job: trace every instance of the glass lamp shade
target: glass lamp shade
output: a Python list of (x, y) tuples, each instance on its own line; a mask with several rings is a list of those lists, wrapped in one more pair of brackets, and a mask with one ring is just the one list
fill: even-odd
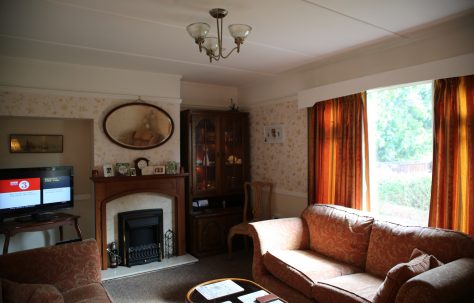
[(245, 39), (250, 33), (252, 29), (252, 27), (248, 25), (242, 24), (232, 24), (228, 26), (229, 31), (232, 36), (232, 37), (237, 38)]
[(207, 35), (210, 29), (210, 28), (209, 24), (200, 22), (196, 23), (193, 23), (189, 25), (186, 27), (187, 31), (192, 38), (196, 39), (200, 38), (204, 39)]
[(214, 52), (215, 51), (218, 49), (218, 41), (217, 37), (208, 37), (204, 39), (204, 44), (203, 44), (205, 48)]

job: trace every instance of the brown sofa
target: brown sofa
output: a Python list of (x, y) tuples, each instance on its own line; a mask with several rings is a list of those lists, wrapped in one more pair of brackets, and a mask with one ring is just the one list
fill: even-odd
[(474, 239), (462, 233), (449, 230), (423, 227), (411, 227), (378, 220), (365, 213), (344, 207), (316, 204), (305, 209), (300, 218), (287, 218), (251, 223), (251, 231), (254, 241), (253, 274), (255, 281), (289, 302), (299, 303), (304, 302), (398, 302), (474, 302)]
[(97, 244), (94, 238), (82, 241), (16, 252), (0, 256), (0, 294), (4, 303), (13, 302), (92, 302), (96, 303), (107, 302), (112, 302), (106, 290), (101, 283), (101, 271), (99, 254)]

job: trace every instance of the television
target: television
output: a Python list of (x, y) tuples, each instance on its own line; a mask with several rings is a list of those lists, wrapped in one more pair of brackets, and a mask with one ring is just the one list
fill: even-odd
[(51, 167), (36, 167), (28, 168), (0, 169), (0, 222), (7, 218), (18, 218), (24, 217), (25, 220), (48, 220), (51, 216), (47, 213), (56, 210), (66, 208), (72, 208), (74, 203), (74, 185), (73, 166), (53, 166)]

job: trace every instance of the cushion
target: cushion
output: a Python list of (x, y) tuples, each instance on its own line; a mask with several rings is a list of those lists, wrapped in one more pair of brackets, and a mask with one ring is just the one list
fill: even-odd
[(358, 268), (307, 250), (271, 250), (264, 254), (263, 261), (265, 267), (274, 277), (298, 290), (309, 298), (313, 295), (311, 289), (317, 281), (357, 272), (361, 272)]
[(343, 303), (348, 302), (362, 302), (366, 303), (371, 302), (383, 280), (375, 276), (365, 273), (357, 273), (355, 274), (345, 275), (326, 280), (323, 280), (317, 283), (313, 289), (313, 297), (319, 302)]
[[(435, 256), (431, 255), (430, 256), (430, 269), (440, 266), (444, 265), (444, 263), (438, 260)], [(417, 248), (415, 248), (412, 253), (410, 257), (410, 260), (415, 259), (415, 258), (425, 254), (428, 255), (428, 254), (422, 251)]]
[(310, 248), (315, 251), (340, 261), (364, 268), (366, 263), (367, 253), (372, 226), (374, 219), (362, 212), (352, 209), (331, 205), (315, 204), (305, 209), (302, 215), (303, 219), (307, 222), (310, 238)]
[(63, 297), (56, 287), (52, 285), (44, 284), (26, 284), (10, 281), (6, 279), (2, 279), (2, 292), (4, 303), (64, 303)]
[(373, 300), (374, 303), (388, 303), (395, 302), (396, 297), (400, 288), (406, 281), (415, 276), (429, 270), (431, 268), (437, 267), (442, 264), (435, 257), (422, 252), (422, 251), (415, 248), (412, 254), (413, 259), (412, 259), (407, 263), (402, 263), (397, 265), (390, 269), (383, 283), (379, 288)]
[(373, 225), (370, 238), (365, 271), (378, 276), (384, 278), (389, 270), (396, 265), (408, 261), (415, 247), (429, 254), (433, 255), (442, 262), (447, 263), (463, 257), (467, 257), (474, 258), (474, 238), (470, 237), (463, 233), (454, 231), (437, 228), (407, 226), (383, 221), (376, 220)]

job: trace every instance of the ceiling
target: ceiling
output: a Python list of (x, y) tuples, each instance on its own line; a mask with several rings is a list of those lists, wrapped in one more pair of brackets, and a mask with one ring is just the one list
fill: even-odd
[[(338, 54), (387, 39), (409, 39), (409, 31), (441, 22), (474, 8), (474, 0), (232, 0), (0, 0), (0, 54), (80, 64), (182, 75), (184, 81), (198, 82), (240, 87), (272, 78), (285, 71)], [(224, 46), (229, 50), (235, 45), (226, 28), (231, 23), (244, 23), (253, 26), (251, 34), (242, 46), (240, 54), (232, 54), (228, 59), (210, 63), (208, 57), (198, 51), (198, 47), (184, 29), (188, 24), (199, 21), (211, 24), (211, 35), (216, 29), (215, 21), (208, 13), (209, 9), (216, 7), (224, 8), (230, 11), (224, 21)]]

